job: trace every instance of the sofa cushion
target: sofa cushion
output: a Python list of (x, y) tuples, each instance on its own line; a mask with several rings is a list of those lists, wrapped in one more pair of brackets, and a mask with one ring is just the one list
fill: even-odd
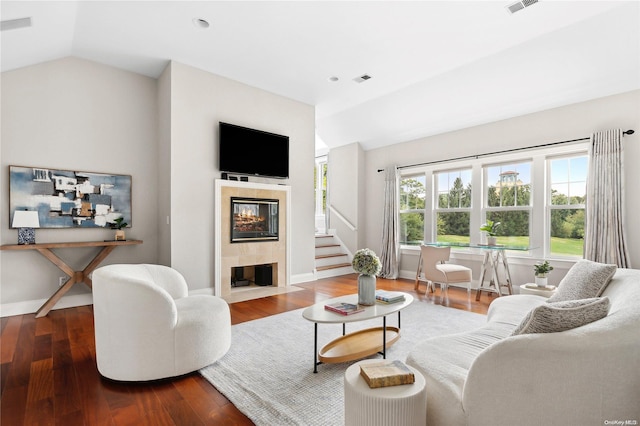
[(513, 331), (513, 335), (536, 333), (551, 333), (564, 331), (584, 325), (598, 320), (607, 316), (610, 305), (610, 300), (606, 297), (601, 298), (594, 298), (546, 303), (535, 308), (530, 311), (517, 328)]
[(617, 267), (615, 264), (604, 264), (583, 259), (581, 259), (571, 268), (559, 284), (556, 293), (549, 298), (547, 302), (555, 302), (591, 298), (600, 296), (616, 271)]

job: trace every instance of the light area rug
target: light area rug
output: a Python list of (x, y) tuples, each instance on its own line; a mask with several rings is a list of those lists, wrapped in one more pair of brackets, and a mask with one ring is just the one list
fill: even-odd
[[(355, 362), (319, 365), (317, 374), (313, 374), (313, 349), (314, 325), (302, 317), (302, 309), (288, 312), (232, 326), (232, 344), (227, 354), (215, 363), (201, 370), (201, 374), (239, 409), (258, 426), (287, 425), (316, 426), (344, 425), (344, 406), (343, 375), (348, 366)], [(405, 360), (408, 353), (418, 342), (431, 337), (467, 331), (482, 326), (486, 321), (486, 316), (415, 300), (401, 313), (401, 338), (387, 350), (387, 359)], [(318, 348), (342, 334), (342, 324), (318, 324)], [(347, 324), (347, 332), (382, 325), (382, 318)], [(397, 313), (387, 317), (387, 326), (397, 326)]]

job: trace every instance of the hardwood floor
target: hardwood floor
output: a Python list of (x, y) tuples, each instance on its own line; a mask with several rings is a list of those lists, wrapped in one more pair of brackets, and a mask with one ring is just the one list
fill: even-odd
[[(0, 361), (0, 387), (1, 391), (0, 424), (4, 426), (35, 425), (253, 425), (251, 421), (239, 411), (221, 394), (196, 372), (178, 378), (142, 383), (121, 383), (102, 378), (96, 369), (92, 306), (52, 310), (47, 317), (36, 319), (34, 314), (1, 318)], [(236, 324), (304, 307), (326, 299), (355, 292), (356, 275), (346, 275), (297, 285), (305, 290), (231, 304), (232, 323)], [(450, 288), (447, 306), (485, 314), (492, 299), (485, 295), (477, 303), (473, 292), (469, 298), (465, 289)], [(413, 281), (378, 279), (377, 287), (381, 289), (407, 291), (417, 297), (416, 303), (442, 303), (439, 290), (432, 294), (414, 294)]]

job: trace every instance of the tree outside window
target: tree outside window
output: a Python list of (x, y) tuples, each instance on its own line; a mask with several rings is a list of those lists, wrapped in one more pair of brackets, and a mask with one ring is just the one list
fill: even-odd
[(586, 155), (549, 159), (549, 195), (550, 225), (550, 254), (557, 256), (583, 256), (586, 189), (588, 159)]
[(470, 229), (471, 197), (472, 187), (471, 180), (472, 174), (470, 169), (452, 171), (440, 172), (435, 174), (437, 189), (438, 187), (436, 209), (436, 240), (439, 242), (462, 243), (470, 243)]
[(400, 182), (400, 240), (401, 244), (410, 245), (420, 245), (424, 240), (424, 227), (425, 207), (426, 185), (426, 175), (419, 175), (403, 177)]

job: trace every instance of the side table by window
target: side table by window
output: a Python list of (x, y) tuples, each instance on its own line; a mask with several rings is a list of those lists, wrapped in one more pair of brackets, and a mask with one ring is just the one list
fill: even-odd
[[(69, 291), (74, 284), (83, 282), (91, 288), (92, 284), (90, 275), (105, 258), (118, 246), (143, 244), (141, 240), (124, 240), (122, 241), (104, 241), (82, 242), (44, 243), (17, 245), (4, 245), (0, 246), (0, 250), (36, 250), (42, 255), (54, 264), (70, 278), (60, 287), (56, 291), (36, 312), (36, 318), (46, 316), (62, 296)], [(98, 253), (82, 271), (76, 271), (55, 254), (51, 249), (62, 248), (81, 248), (84, 247), (103, 247)]]

